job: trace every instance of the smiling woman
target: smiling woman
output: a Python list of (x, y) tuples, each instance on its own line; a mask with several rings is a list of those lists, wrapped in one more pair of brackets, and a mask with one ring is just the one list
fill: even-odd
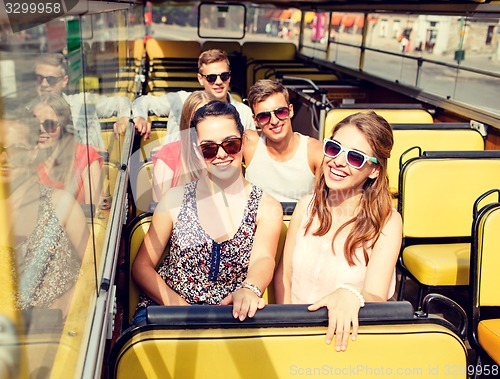
[[(150, 228), (144, 239), (132, 268), (133, 278), (143, 291), (134, 322), (145, 320), (145, 308), (150, 305), (184, 305), (197, 304), (224, 305), (233, 304), (233, 316), (242, 320), (254, 316), (255, 312), (265, 306), (265, 301), (260, 297), (271, 281), (274, 269), (276, 249), (282, 224), (282, 213), (280, 204), (244, 179), (242, 173), (242, 140), (243, 128), (237, 109), (230, 104), (215, 100), (199, 108), (194, 115), (190, 125), (197, 137), (197, 143), (193, 143), (193, 153), (205, 162), (206, 172), (198, 180), (170, 190), (163, 196), (155, 210)], [(158, 266), (167, 243), (171, 246), (169, 253)]]
[(358, 327), (358, 311), (366, 302), (384, 302), (393, 295), (395, 288), (395, 266), (401, 244), (402, 221), (400, 215), (392, 208), (387, 175), (387, 162), (393, 143), (392, 129), (385, 119), (372, 112), (351, 115), (337, 124), (330, 139), (325, 139), (323, 151), (324, 155), (322, 167), (316, 178), (314, 193), (301, 199), (295, 209), (288, 231), (284, 253), (275, 277), (277, 300), (281, 303), (313, 304), (308, 309), (313, 311), (326, 306), (329, 312), (329, 326), (326, 338), (328, 344), (336, 333), (335, 347), (337, 351), (346, 349), (352, 323), (352, 340), (356, 339)]
[(70, 192), (82, 204), (97, 204), (101, 188), (100, 178), (103, 159), (92, 147), (75, 142), (75, 130), (72, 119), (70, 106), (62, 96), (54, 93), (47, 93), (32, 101), (29, 108), (40, 122), (40, 135), (38, 143), (38, 156), (40, 179), (43, 184)]

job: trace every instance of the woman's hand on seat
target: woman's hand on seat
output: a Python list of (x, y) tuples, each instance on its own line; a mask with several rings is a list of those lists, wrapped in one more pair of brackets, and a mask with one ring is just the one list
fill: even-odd
[(316, 302), (308, 307), (308, 311), (315, 311), (322, 307), (327, 307), (329, 320), (325, 343), (330, 344), (335, 334), (335, 349), (338, 351), (346, 351), (352, 324), (352, 338), (353, 342), (357, 338), (359, 323), (358, 318), (360, 306), (360, 301), (351, 291), (340, 288)]
[(259, 297), (252, 291), (246, 288), (240, 288), (235, 291), (227, 296), (221, 303), (221, 305), (226, 305), (233, 304), (233, 318), (239, 318), (240, 321), (242, 321), (247, 317), (252, 318), (255, 314), (257, 310), (264, 308), (265, 304), (265, 300)]

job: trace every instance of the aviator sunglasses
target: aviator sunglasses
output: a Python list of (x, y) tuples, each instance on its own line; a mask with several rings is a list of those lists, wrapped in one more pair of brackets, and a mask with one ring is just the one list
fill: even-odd
[(56, 130), (59, 126), (60, 125), (59, 122), (53, 120), (49, 120), (49, 119), (40, 123), (40, 124), (43, 128), (45, 132), (50, 133), (52, 133), (56, 131)]
[(228, 80), (231, 76), (231, 72), (223, 72), (219, 74), (210, 74), (206, 75), (201, 73), (199, 74), (206, 79), (209, 83), (215, 83), (218, 77), (220, 76), (221, 80), (224, 82)]
[(274, 113), (274, 114), (278, 119), (282, 121), (286, 120), (289, 116), (290, 112), (289, 107), (285, 106), (281, 107), (279, 107), (274, 110), (261, 112), (256, 115), (255, 114), (255, 119), (260, 126), (264, 126), (268, 124), (271, 121), (272, 115), (270, 114)]
[(64, 76), (45, 76), (38, 74), (35, 75), (38, 84), (41, 85), (45, 79), (49, 85), (50, 86), (52, 86), (59, 82), (59, 81), (63, 79)]
[(201, 144), (199, 146), (201, 150), (202, 154), (205, 159), (211, 159), (216, 157), (220, 146), (228, 154), (236, 154), (241, 151), (242, 143), (242, 138), (232, 137), (224, 140), (220, 144), (213, 142), (209, 142)]
[(376, 164), (378, 164), (377, 158), (371, 157), (361, 152), (343, 147), (340, 143), (330, 139), (324, 139), (324, 145), (323, 149), (324, 155), (331, 158), (335, 158), (343, 152), (347, 153), (346, 154), (346, 162), (352, 167), (357, 169), (361, 169), (368, 160)]

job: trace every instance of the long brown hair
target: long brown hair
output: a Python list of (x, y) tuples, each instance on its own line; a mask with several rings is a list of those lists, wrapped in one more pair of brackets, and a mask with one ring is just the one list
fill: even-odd
[[(378, 240), (383, 227), (390, 217), (392, 210), (392, 203), (387, 170), (387, 163), (393, 144), (393, 136), (392, 129), (387, 120), (371, 111), (366, 113), (357, 113), (349, 116), (337, 124), (333, 130), (332, 137), (343, 127), (347, 125), (353, 125), (365, 136), (378, 162), (379, 174), (375, 179), (367, 178), (363, 186), (363, 191), (360, 201), (357, 214), (338, 228), (332, 239), (332, 250), (335, 255), (334, 242), (341, 231), (349, 225), (353, 225), (344, 245), (344, 255), (350, 266), (355, 265), (354, 260), (356, 249), (362, 248), (366, 264), (369, 260), (368, 252)], [(326, 184), (323, 170), (319, 170), (316, 176), (314, 192), (310, 206), (311, 211), (305, 229), (306, 234), (316, 216), (321, 224), (312, 235), (323, 236), (330, 230), (332, 223), (332, 215), (327, 203), (328, 196), (330, 190)]]

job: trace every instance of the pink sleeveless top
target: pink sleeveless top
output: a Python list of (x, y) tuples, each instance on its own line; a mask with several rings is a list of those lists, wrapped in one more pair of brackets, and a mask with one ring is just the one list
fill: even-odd
[[(350, 267), (344, 256), (343, 246), (348, 233), (340, 233), (335, 242), (335, 255), (332, 251), (330, 233), (324, 236), (313, 236), (312, 234), (318, 227), (317, 218), (305, 236), (304, 231), (309, 215), (306, 211), (296, 236), (295, 246), (292, 256), (292, 304), (310, 304), (335, 291), (337, 284), (350, 284), (360, 289), (364, 288), (364, 280), (367, 268), (362, 249), (356, 251), (355, 265)], [(389, 289), (388, 298), (392, 297), (395, 290), (396, 276), (394, 271)], [(368, 256), (372, 255), (369, 249)]]

